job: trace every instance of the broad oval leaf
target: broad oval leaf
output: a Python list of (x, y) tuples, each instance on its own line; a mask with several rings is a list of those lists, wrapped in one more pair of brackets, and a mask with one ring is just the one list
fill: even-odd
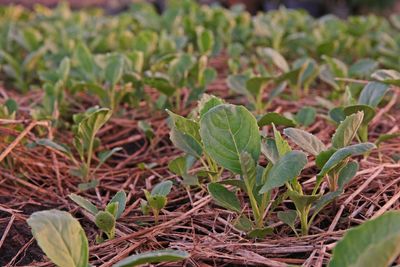
[(384, 83), (393, 85), (398, 86), (400, 86), (400, 74), (398, 71), (390, 69), (382, 69), (374, 72), (371, 76), (374, 79)]
[(211, 196), (217, 203), (219, 205), (227, 209), (237, 212), (241, 212), (241, 208), (239, 200), (236, 195), (236, 194), (232, 192), (227, 189), (222, 185), (218, 183), (210, 183), (208, 186), (208, 190)]
[(263, 126), (272, 124), (286, 126), (290, 127), (294, 127), (296, 124), (294, 121), (278, 113), (274, 112), (269, 112), (258, 119), (258, 123), (257, 121), (259, 127), (263, 127)]
[(387, 85), (382, 83), (376, 82), (369, 82), (362, 90), (360, 95), (358, 101), (359, 104), (368, 105), (374, 107), (378, 106), (378, 105), (390, 87)]
[(279, 159), (273, 166), (270, 170), (267, 175), (266, 182), (263, 186), (259, 192), (261, 194), (265, 193), (269, 191), (274, 188), (280, 187), (291, 180), (297, 177), (301, 172), (304, 167), (307, 163), (307, 156), (303, 152), (299, 151), (290, 151)]
[(364, 114), (363, 112), (357, 112), (357, 113), (347, 116), (345, 120), (341, 122), (332, 138), (332, 146), (336, 148), (341, 148), (346, 146), (350, 144), (356, 135), (357, 131), (361, 124), (363, 120)]
[(367, 267), (390, 266), (400, 253), (400, 211), (391, 211), (382, 215), (375, 219), (366, 222), (359, 226), (347, 231), (345, 235), (334, 248), (332, 258), (329, 264), (330, 267), (341, 267), (345, 266), (358, 267)]
[(315, 136), (303, 130), (294, 128), (286, 128), (288, 129), (284, 129), (284, 134), (287, 136), (296, 144), (301, 148), (307, 152), (311, 154), (316, 156), (317, 155), (326, 149), (325, 145)]
[(96, 108), (83, 118), (78, 125), (77, 132), (77, 136), (83, 141), (82, 145), (87, 146), (94, 140), (95, 136), (102, 126), (108, 121), (112, 114), (111, 110), (107, 108)]
[(113, 265), (113, 267), (131, 267), (140, 265), (148, 263), (173, 262), (183, 260), (189, 257), (188, 253), (184, 251), (167, 249), (165, 250), (159, 250), (147, 252), (130, 256), (124, 259)]
[(260, 153), (260, 147), (261, 143), (258, 126), (255, 118), (247, 109), (242, 106), (236, 106), (228, 104), (223, 104), (215, 107), (210, 110), (201, 118), (200, 125), (200, 134), (206, 151), (216, 162), (225, 168), (235, 173), (241, 174), (240, 158), (240, 153), (246, 151), (257, 161)]
[(114, 55), (110, 55), (107, 60), (107, 64), (105, 68), (105, 79), (112, 89), (121, 79), (123, 73), (124, 63), (124, 59), (122, 55), (116, 54)]
[(67, 196), (69, 197), (69, 198), (81, 207), (88, 211), (94, 215), (96, 215), (98, 212), (98, 210), (96, 206), (86, 199), (80, 196), (73, 193)]
[(374, 117), (376, 113), (375, 109), (373, 107), (366, 105), (352, 105), (344, 108), (343, 111), (346, 116), (362, 111), (364, 114), (363, 120), (362, 123), (364, 124), (368, 124)]
[(267, 77), (252, 77), (246, 81), (246, 88), (254, 97), (258, 97), (258, 96), (268, 81), (272, 79), (273, 78)]
[(118, 191), (110, 201), (109, 203), (118, 203), (118, 209), (116, 213), (116, 219), (120, 218), (120, 217), (124, 211), (126, 206), (126, 193), (122, 190), (120, 191)]
[(353, 162), (348, 163), (347, 165), (340, 170), (338, 177), (338, 184), (339, 190), (343, 190), (345, 185), (355, 176), (357, 172), (359, 167), (358, 163), (353, 161)]
[(27, 221), (32, 230), (33, 235), (37, 241), (40, 247), (51, 261), (58, 266), (63, 267), (88, 267), (88, 257), (89, 253), (88, 248), (88, 241), (84, 231), (78, 221), (67, 212), (56, 210), (48, 210), (33, 213)]
[(285, 58), (277, 51), (271, 48), (267, 47), (263, 48), (259, 48), (258, 50), (258, 54), (259, 52), (260, 56), (265, 57), (269, 60), (278, 68), (284, 72), (288, 72), (289, 70), (289, 66)]
[(357, 144), (349, 146), (339, 149), (335, 152), (332, 155), (329, 159), (324, 165), (318, 175), (318, 177), (322, 177), (335, 167), (337, 165), (345, 159), (351, 156), (354, 156), (361, 155), (377, 147), (372, 143), (359, 143), (361, 144)]
[(219, 105), (223, 104), (224, 102), (223, 100), (215, 96), (206, 94), (203, 94), (202, 98), (198, 101), (198, 110), (200, 117), (204, 117), (202, 116), (209, 111), (212, 108)]
[(376, 61), (368, 58), (364, 58), (359, 60), (352, 65), (349, 69), (349, 75), (352, 77), (358, 77), (365, 78), (368, 76), (378, 67), (379, 63)]
[(314, 123), (316, 118), (316, 112), (315, 108), (309, 107), (303, 107), (294, 117), (294, 118), (297, 123), (306, 127)]
[(173, 183), (170, 181), (164, 181), (158, 184), (152, 189), (151, 194), (153, 196), (157, 195), (162, 196), (166, 196), (170, 193)]
[(245, 95), (250, 95), (250, 93), (247, 89), (246, 87), (246, 83), (249, 78), (247, 75), (239, 74), (237, 75), (229, 75), (226, 81), (227, 85), (228, 85), (229, 89), (237, 93)]

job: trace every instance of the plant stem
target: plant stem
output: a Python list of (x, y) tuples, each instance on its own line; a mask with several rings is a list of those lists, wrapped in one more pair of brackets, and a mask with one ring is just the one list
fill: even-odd
[(307, 211), (305, 210), (301, 212), (300, 213), (301, 228), (301, 232), (303, 236), (307, 235), (309, 230), (308, 219), (307, 221), (308, 217), (308, 208)]

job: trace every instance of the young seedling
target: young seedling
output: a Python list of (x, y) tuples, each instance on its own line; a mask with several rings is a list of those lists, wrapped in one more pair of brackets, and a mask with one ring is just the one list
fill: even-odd
[(33, 117), (38, 120), (51, 120), (55, 126), (60, 116), (61, 107), (65, 105), (64, 96), (64, 92), (67, 88), (69, 75), (70, 71), (70, 60), (66, 57), (61, 61), (59, 66), (56, 71), (45, 71), (39, 73), (41, 80), (44, 81), (43, 88), (45, 93), (41, 104), (39, 108), (32, 113)]
[(38, 144), (50, 147), (50, 148), (58, 150), (70, 158), (74, 163), (76, 167), (70, 171), (72, 174), (81, 178), (86, 183), (93, 179), (93, 175), (101, 165), (117, 151), (121, 150), (121, 148), (115, 148), (109, 151), (103, 151), (98, 154), (99, 162), (94, 170), (90, 169), (95, 149), (99, 146), (100, 142), (96, 135), (103, 125), (108, 121), (112, 114), (111, 110), (106, 108), (92, 107), (85, 112), (73, 115), (74, 124), (73, 129), (74, 135), (73, 144), (79, 156), (80, 161), (76, 160), (71, 150), (67, 146), (58, 144), (48, 139), (41, 139), (37, 141)]
[(363, 88), (356, 104), (348, 105), (344, 107), (337, 107), (329, 111), (329, 115), (335, 122), (340, 123), (345, 117), (358, 112), (361, 111), (365, 114), (362, 122), (359, 128), (357, 136), (360, 142), (368, 142), (368, 124), (372, 121), (376, 114), (376, 108), (382, 100), (385, 95), (389, 89), (389, 86), (385, 84), (377, 82), (370, 82)]
[[(68, 212), (56, 210), (47, 210), (33, 213), (27, 221), (32, 230), (32, 233), (39, 246), (49, 259), (56, 265), (60, 267), (89, 267), (89, 249), (88, 240), (86, 235), (78, 220), (72, 217)], [(166, 249), (162, 250), (151, 251), (130, 256), (114, 264), (113, 267), (128, 267), (137, 266), (149, 263), (172, 262), (183, 260), (190, 256), (187, 252), (178, 250)]]
[(114, 196), (107, 205), (104, 211), (98, 210), (96, 206), (86, 199), (78, 195), (74, 194), (70, 194), (69, 197), (70, 199), (90, 213), (95, 216), (95, 223), (97, 227), (102, 231), (96, 238), (96, 242), (100, 243), (104, 241), (103, 237), (103, 233), (106, 235), (107, 239), (113, 239), (115, 236), (115, 228), (116, 220), (119, 219), (125, 209), (126, 205), (126, 195), (124, 191), (118, 191)]
[(159, 214), (162, 209), (167, 205), (167, 201), (168, 201), (167, 197), (171, 190), (172, 186), (172, 182), (170, 181), (165, 181), (158, 184), (153, 188), (151, 192), (147, 191), (148, 190), (143, 190), (145, 195), (146, 200), (142, 200), (141, 203), (141, 207), (143, 214), (147, 215), (150, 211), (151, 210), (154, 216), (155, 222), (157, 224), (159, 220)]
[(211, 158), (209, 154), (205, 152), (204, 145), (200, 133), (200, 121), (207, 111), (218, 105), (223, 104), (222, 100), (216, 97), (207, 95), (205, 94), (199, 102), (197, 109), (190, 118), (185, 118), (167, 110), (169, 114), (171, 122), (170, 125), (170, 139), (176, 147), (187, 154), (184, 158), (174, 160), (173, 165), (171, 162), (172, 170), (173, 172), (183, 177), (184, 179), (183, 183), (186, 185), (198, 185), (198, 175), (188, 175), (188, 169), (194, 164), (194, 160), (199, 160), (203, 167), (203, 173), (205, 172), (211, 181), (217, 181), (222, 170), (215, 161)]
[[(355, 176), (358, 169), (358, 163), (349, 161), (350, 157), (364, 154), (376, 147), (371, 143), (351, 144), (363, 119), (363, 113), (361, 112), (349, 116), (340, 124), (332, 138), (332, 147), (328, 149), (325, 146), (317, 137), (305, 131), (294, 128), (288, 128), (283, 131), (294, 143), (308, 153), (316, 157), (316, 164), (320, 171), (317, 176), (317, 180), (311, 194), (307, 195), (303, 190), (301, 185), (298, 180), (298, 177), (307, 163), (307, 155), (301, 151), (293, 151), (287, 142), (283, 139), (278, 131), (274, 128), (274, 139), (267, 139), (263, 146), (262, 150), (268, 160), (272, 163), (272, 167), (266, 175), (266, 181), (259, 193), (264, 193), (268, 192), (272, 189), (285, 185), (287, 189), (286, 195), (292, 200), (296, 208), (297, 216), (293, 216), (293, 211), (281, 212), (278, 216), (285, 222), (290, 225), (297, 234), (294, 224), (296, 217), (300, 217), (301, 229), (301, 234), (306, 235), (316, 215), (327, 205), (336, 199), (343, 191), (346, 184)], [(321, 189), (321, 185), (324, 180), (324, 177), (329, 187), (329, 193), (324, 193)]]

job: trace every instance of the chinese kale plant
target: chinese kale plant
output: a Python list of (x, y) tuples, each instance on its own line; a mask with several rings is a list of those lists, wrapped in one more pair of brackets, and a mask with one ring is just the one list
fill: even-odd
[(59, 151), (71, 159), (76, 167), (71, 170), (71, 174), (80, 177), (84, 182), (88, 182), (94, 178), (94, 174), (99, 167), (116, 152), (122, 148), (115, 148), (111, 150), (103, 151), (98, 154), (99, 162), (94, 170), (90, 169), (93, 157), (95, 156), (95, 150), (100, 146), (100, 140), (95, 136), (98, 132), (109, 119), (112, 115), (112, 111), (106, 108), (92, 107), (83, 113), (75, 114), (73, 117), (74, 122), (73, 129), (74, 136), (73, 143), (75, 149), (79, 156), (79, 161), (75, 158), (70, 148), (65, 145), (60, 145), (49, 139), (42, 139), (37, 141), (38, 144), (46, 146)]
[[(198, 159), (212, 183), (208, 185), (209, 192), (218, 204), (237, 213), (239, 217), (236, 224), (252, 236), (263, 236), (271, 230), (264, 226), (263, 218), (268, 204), (269, 194), (257, 194), (262, 182), (260, 178), (264, 168), (256, 165), (260, 152), (261, 139), (255, 117), (245, 107), (226, 104), (220, 99), (213, 96), (204, 95), (200, 101), (197, 109), (190, 119), (179, 116), (170, 112), (172, 123), (170, 138), (177, 147), (188, 154), (183, 158), (179, 158), (170, 163), (170, 168), (186, 180), (198, 182), (199, 172), (195, 175), (188, 174), (188, 169), (193, 165), (193, 158)], [(253, 222), (249, 217), (242, 213), (242, 208), (240, 202), (235, 193), (229, 190), (221, 183), (229, 184), (243, 190), (249, 197), (254, 218)], [(226, 169), (241, 176), (240, 180), (233, 179), (218, 183), (223, 169)]]
[(97, 234), (96, 240), (98, 243), (103, 242), (103, 233), (106, 235), (107, 239), (113, 239), (115, 236), (115, 230), (116, 220), (120, 218), (125, 209), (126, 205), (126, 195), (124, 191), (118, 191), (114, 196), (109, 202), (106, 206), (105, 211), (99, 211), (97, 207), (88, 200), (78, 195), (74, 194), (70, 194), (69, 197), (70, 199), (90, 213), (95, 216), (95, 223), (98, 228), (102, 231), (98, 236)]
[(151, 192), (144, 190), (144, 192), (146, 200), (141, 200), (141, 207), (143, 214), (147, 215), (150, 211), (153, 213), (154, 217), (156, 223), (158, 223), (159, 214), (162, 209), (167, 205), (167, 201), (168, 201), (167, 197), (171, 190), (172, 186), (172, 182), (170, 181), (165, 181), (160, 183), (155, 186), (154, 187)]
[[(271, 190), (286, 185), (287, 191), (280, 199), (288, 197), (295, 203), (296, 211), (279, 212), (279, 217), (284, 221), (289, 223), (296, 232), (294, 225), (296, 218), (300, 218), (302, 234), (307, 234), (312, 221), (319, 212), (341, 194), (346, 183), (356, 174), (359, 165), (355, 162), (350, 161), (350, 157), (365, 154), (376, 146), (370, 143), (351, 144), (363, 120), (363, 111), (349, 116), (339, 125), (332, 139), (332, 147), (328, 148), (315, 136), (303, 130), (292, 128), (287, 128), (284, 133), (302, 149), (316, 158), (316, 164), (320, 171), (317, 176), (316, 183), (313, 190), (308, 194), (304, 192), (301, 184), (298, 179), (302, 170), (308, 162), (306, 153), (301, 151), (293, 150), (273, 125), (274, 138), (266, 138), (262, 144), (258, 126), (255, 118), (245, 107), (225, 104), (216, 97), (205, 96), (199, 103), (197, 112), (191, 120), (179, 116), (179, 124), (175, 123), (171, 130), (171, 139), (177, 147), (184, 151), (192, 157), (197, 158), (206, 170), (210, 170), (209, 165), (214, 166), (210, 175), (212, 183), (208, 185), (209, 192), (219, 205), (238, 213), (237, 227), (246, 230), (250, 236), (261, 236), (270, 230), (264, 225), (265, 217), (270, 201)], [(186, 161), (179, 158), (170, 163), (170, 168), (183, 177), (194, 177), (187, 172), (194, 162), (186, 157)], [(245, 216), (240, 202), (235, 193), (225, 187), (227, 184), (242, 191), (248, 196), (253, 216)], [(220, 176), (224, 168), (239, 176), (239, 179), (231, 179), (220, 181)], [(264, 167), (258, 164), (260, 149), (268, 160), (268, 164)], [(329, 187), (329, 193), (323, 192), (321, 185), (325, 179)], [(179, 138), (175, 137), (180, 134)]]
[[(314, 156), (316, 165), (320, 170), (316, 177), (316, 182), (312, 191), (307, 194), (303, 189), (298, 179), (302, 170), (307, 165), (307, 154), (301, 151), (292, 150), (287, 141), (282, 138), (278, 131), (274, 127), (274, 139), (267, 138), (263, 144), (262, 151), (269, 160), (272, 166), (266, 177), (266, 181), (259, 193), (267, 192), (275, 188), (285, 185), (287, 190), (285, 194), (295, 205), (296, 211), (289, 210), (278, 213), (278, 217), (283, 221), (291, 226), (297, 235), (294, 223), (297, 217), (300, 217), (301, 231), (302, 236), (308, 234), (309, 229), (316, 215), (327, 205), (336, 199), (343, 191), (346, 184), (355, 176), (358, 169), (358, 163), (354, 161), (350, 161), (350, 157), (366, 154), (376, 146), (371, 143), (350, 144), (356, 135), (364, 116), (362, 112), (358, 112), (347, 117), (338, 127), (332, 138), (332, 145), (329, 149), (315, 136), (303, 130), (292, 128), (286, 128), (284, 132), (294, 143), (308, 153)], [(329, 192), (324, 192), (321, 186), (324, 180), (328, 184)]]
[[(39, 246), (46, 255), (56, 266), (63, 267), (89, 267), (89, 243), (86, 235), (78, 220), (72, 217), (68, 212), (56, 210), (48, 210), (33, 213), (27, 221), (32, 230), (32, 233)], [(188, 252), (177, 250), (167, 249), (147, 252), (130, 256), (114, 264), (113, 267), (127, 267), (136, 266), (148, 263), (173, 262), (183, 260), (189, 257)]]
[(332, 120), (339, 124), (345, 117), (358, 112), (361, 111), (365, 114), (362, 122), (358, 130), (357, 135), (357, 139), (361, 142), (368, 142), (368, 127), (369, 123), (373, 120), (376, 114), (376, 109), (379, 104), (382, 100), (389, 89), (389, 85), (379, 82), (369, 82), (361, 91), (359, 95), (358, 100), (350, 99), (349, 105), (337, 107), (330, 110), (329, 114)]

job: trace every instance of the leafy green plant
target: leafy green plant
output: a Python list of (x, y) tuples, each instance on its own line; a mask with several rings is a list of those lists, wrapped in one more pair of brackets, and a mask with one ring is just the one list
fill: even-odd
[(106, 207), (104, 211), (99, 211), (96, 206), (86, 199), (78, 195), (74, 194), (70, 194), (69, 197), (70, 199), (90, 213), (95, 216), (95, 223), (98, 228), (102, 231), (96, 238), (97, 243), (103, 242), (103, 232), (107, 237), (107, 239), (113, 239), (115, 236), (115, 228), (116, 220), (120, 218), (125, 209), (126, 205), (126, 195), (124, 191), (118, 191), (114, 196), (109, 202)]
[(363, 120), (359, 127), (357, 136), (360, 142), (368, 142), (368, 124), (372, 121), (376, 114), (376, 109), (378, 105), (382, 100), (385, 95), (389, 89), (389, 86), (382, 83), (376, 82), (370, 82), (363, 88), (359, 96), (357, 103), (355, 104), (348, 105), (344, 107), (337, 107), (331, 110), (330, 110), (329, 114), (332, 120), (339, 124), (345, 117), (358, 112), (362, 111), (364, 114)]
[(61, 106), (66, 104), (64, 100), (64, 93), (67, 87), (68, 83), (68, 79), (70, 71), (70, 60), (66, 57), (61, 61), (59, 66), (56, 71), (51, 71), (43, 72), (39, 73), (40, 77), (44, 82), (43, 87), (45, 93), (41, 104), (39, 108), (33, 112), (33, 117), (39, 120), (53, 120), (53, 122), (57, 122), (61, 112)]
[(95, 149), (99, 146), (100, 142), (96, 135), (103, 125), (108, 121), (112, 114), (111, 110), (106, 108), (92, 107), (85, 112), (73, 115), (74, 124), (73, 129), (74, 135), (73, 144), (79, 156), (80, 162), (76, 160), (71, 150), (66, 145), (60, 145), (49, 139), (41, 139), (37, 141), (38, 144), (46, 146), (59, 151), (69, 157), (74, 163), (76, 167), (70, 171), (72, 174), (81, 178), (85, 182), (87, 182), (94, 178), (93, 175), (102, 164), (116, 152), (122, 148), (115, 148), (109, 151), (103, 151), (98, 154), (99, 162), (93, 171), (90, 170), (92, 160), (94, 156)]
[[(89, 267), (89, 250), (88, 241), (85, 233), (79, 222), (67, 212), (56, 210), (47, 210), (33, 213), (27, 221), (32, 230), (33, 235), (42, 250), (51, 261), (56, 265), (60, 267), (69, 267), (73, 266), (80, 267)], [(174, 262), (188, 258), (189, 254), (185, 251), (166, 249), (164, 250), (159, 250), (142, 253), (130, 256), (120, 261), (113, 265), (115, 267), (121, 267), (136, 266), (147, 263)]]
[[(304, 235), (308, 234), (309, 228), (316, 215), (343, 192), (345, 185), (355, 176), (359, 165), (355, 162), (349, 161), (350, 157), (365, 154), (376, 146), (371, 143), (351, 144), (363, 119), (363, 113), (359, 112), (349, 116), (340, 124), (332, 138), (332, 147), (328, 149), (317, 137), (303, 130), (292, 128), (286, 128), (284, 132), (295, 144), (311, 155), (315, 156), (316, 165), (320, 170), (317, 176), (316, 183), (310, 195), (303, 191), (302, 187), (297, 178), (307, 163), (307, 155), (301, 151), (293, 151), (289, 145), (274, 127), (274, 139), (267, 139), (262, 146), (262, 150), (264, 154), (270, 162), (272, 166), (266, 175), (265, 182), (259, 193), (264, 193), (268, 192), (272, 189), (285, 185), (287, 189), (286, 194), (293, 202), (296, 208), (297, 216), (293, 216), (293, 211), (287, 211), (281, 212), (278, 216), (282, 218), (297, 233), (294, 224), (296, 217), (300, 217), (301, 229), (301, 233)], [(321, 185), (324, 180), (328, 183), (329, 190), (328, 194), (321, 191)]]
[(400, 241), (400, 213), (397, 211), (390, 211), (374, 219), (366, 222), (361, 225), (347, 231), (343, 238), (337, 243), (333, 250), (333, 254), (329, 266), (332, 267), (347, 266), (362, 267), (385, 266), (390, 266), (400, 254), (399, 239)]
[(170, 181), (165, 181), (160, 183), (155, 186), (154, 187), (151, 192), (144, 190), (144, 192), (146, 200), (142, 200), (141, 203), (141, 207), (142, 211), (144, 214), (148, 214), (151, 210), (154, 216), (155, 222), (158, 223), (160, 210), (161, 211), (167, 205), (167, 201), (168, 201), (167, 197), (171, 190), (172, 186), (172, 182)]

